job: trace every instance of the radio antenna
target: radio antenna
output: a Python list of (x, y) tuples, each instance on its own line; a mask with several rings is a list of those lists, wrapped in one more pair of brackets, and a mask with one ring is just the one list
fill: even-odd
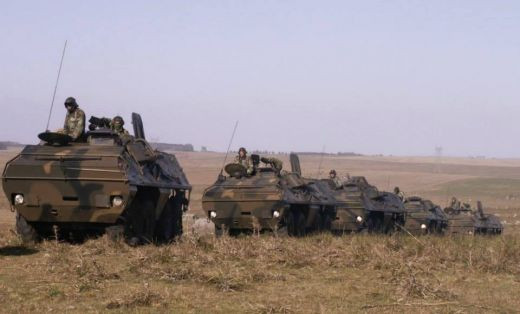
[(66, 39), (63, 49), (60, 63), (57, 77), (52, 98), (51, 106), (50, 107), (49, 114), (46, 127), (45, 130), (47, 131), (49, 130), (49, 126), (52, 113), (57, 89), (59, 82), (62, 66), (64, 58), (67, 45), (67, 41)]
[(220, 172), (220, 175), (222, 175), (223, 170), (231, 147), (235, 134), (239, 121), (237, 120), (234, 127), (231, 138), (230, 139), (226, 153)]
[(322, 148), (321, 157), (320, 155), (320, 160), (318, 168), (318, 173), (317, 175), (319, 180), (321, 177), (321, 168), (323, 160), (325, 149), (325, 144)]

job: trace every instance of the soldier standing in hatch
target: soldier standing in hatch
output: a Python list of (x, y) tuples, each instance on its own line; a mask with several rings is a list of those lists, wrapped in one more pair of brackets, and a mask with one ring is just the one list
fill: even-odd
[(254, 171), (253, 164), (251, 157), (247, 156), (247, 152), (245, 148), (241, 147), (238, 154), (235, 158), (235, 163), (239, 164), (245, 167), (247, 175), (251, 175)]
[(404, 201), (405, 200), (405, 196), (404, 191), (403, 193), (397, 185), (394, 189), (394, 194), (395, 194), (402, 200), (400, 201)]
[(83, 134), (85, 129), (85, 113), (81, 110), (76, 102), (75, 98), (69, 96), (65, 101), (64, 105), (66, 106), (67, 112), (62, 133), (69, 135), (74, 141), (78, 140)]
[(129, 136), (128, 130), (124, 129), (124, 121), (122, 117), (120, 116), (116, 116), (111, 120), (110, 125), (112, 131), (121, 137), (125, 136)]
[(329, 173), (329, 177), (333, 182), (335, 185), (337, 189), (341, 188), (343, 185), (341, 181), (337, 176), (337, 174), (335, 170), (333, 168)]

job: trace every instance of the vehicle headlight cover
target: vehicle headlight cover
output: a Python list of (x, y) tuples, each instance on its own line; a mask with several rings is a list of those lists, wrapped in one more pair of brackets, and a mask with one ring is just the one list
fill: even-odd
[(14, 201), (15, 205), (20, 205), (24, 203), (24, 196), (21, 194), (16, 194), (14, 197)]
[(420, 228), (421, 226), (421, 229), (426, 229), (427, 228), (426, 224), (421, 224)]
[(276, 210), (274, 211), (273, 212), (273, 218), (276, 218), (280, 217), (280, 212)]
[(357, 216), (356, 219), (357, 222), (360, 223), (364, 220), (363, 219), (361, 216)]
[(216, 211), (210, 211), (210, 217), (212, 218), (216, 218), (217, 216), (217, 215)]
[(119, 207), (123, 205), (123, 198), (120, 196), (116, 196), (112, 198), (112, 203), (113, 207)]

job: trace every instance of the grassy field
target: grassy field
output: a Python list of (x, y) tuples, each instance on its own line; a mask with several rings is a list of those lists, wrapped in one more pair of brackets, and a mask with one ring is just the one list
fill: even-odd
[[(364, 175), (382, 190), (392, 189), (397, 184), (408, 194), (425, 196), (444, 206), (450, 196), (456, 195), (465, 200), (483, 200), (487, 212), (497, 213), (505, 224), (505, 235), (498, 237), (421, 237), (417, 239), (401, 235), (388, 237), (367, 235), (342, 236), (318, 235), (300, 239), (269, 237), (215, 238), (208, 232), (202, 232), (188, 226), (186, 236), (178, 244), (133, 248), (101, 238), (77, 245), (47, 241), (31, 248), (22, 247), (13, 230), (13, 216), (3, 195), (0, 199), (0, 294), (1, 312), (41, 312), (45, 311), (88, 312), (239, 312), (268, 313), (421, 312), (462, 313), (487, 312), (506, 313), (520, 311), (520, 273), (520, 160), (492, 160), (447, 158), (438, 166), (433, 158), (377, 157), (325, 157), (319, 170), (320, 156), (301, 156), (304, 174), (310, 176), (324, 175), (333, 167), (342, 175)], [(200, 201), (203, 189), (214, 181), (222, 163), (223, 153), (176, 153), (194, 187), (189, 214), (202, 217)], [(0, 151), (0, 167), (16, 153)], [(287, 166), (288, 156), (279, 156)]]

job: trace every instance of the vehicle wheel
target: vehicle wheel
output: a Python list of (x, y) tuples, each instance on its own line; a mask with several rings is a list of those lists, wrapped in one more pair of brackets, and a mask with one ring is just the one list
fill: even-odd
[(285, 217), (285, 223), (287, 227), (287, 232), (289, 236), (297, 236), (296, 224), (295, 217), (294, 213), (290, 210), (289, 210)]
[(218, 238), (222, 236), (223, 236), (224, 232), (223, 228), (219, 226), (215, 225), (215, 236)]
[(323, 215), (319, 212), (317, 212), (313, 224), (312, 231), (317, 233), (322, 231), (323, 229)]
[(166, 204), (164, 208), (160, 218), (156, 225), (155, 230), (155, 236), (159, 242), (169, 242), (175, 239), (175, 237), (181, 236), (183, 231), (182, 228), (182, 204), (177, 197), (169, 199)]
[(301, 237), (305, 236), (306, 234), (306, 222), (305, 215), (301, 212), (299, 212), (296, 216), (295, 220), (296, 224), (295, 223), (296, 236)]
[(327, 231), (331, 231), (332, 227), (332, 218), (329, 214), (325, 214), (323, 217), (322, 224), (322, 230)]
[(21, 216), (17, 211), (16, 218), (16, 230), (21, 239), (24, 244), (29, 245), (33, 245), (39, 241), (39, 236), (35, 228), (29, 224), (23, 216)]
[(155, 230), (155, 222), (153, 218), (155, 206), (152, 200), (135, 200), (131, 208), (128, 212), (125, 221), (126, 221), (125, 228), (125, 238), (129, 245), (134, 246), (146, 243), (150, 243), (155, 235), (154, 228)]

